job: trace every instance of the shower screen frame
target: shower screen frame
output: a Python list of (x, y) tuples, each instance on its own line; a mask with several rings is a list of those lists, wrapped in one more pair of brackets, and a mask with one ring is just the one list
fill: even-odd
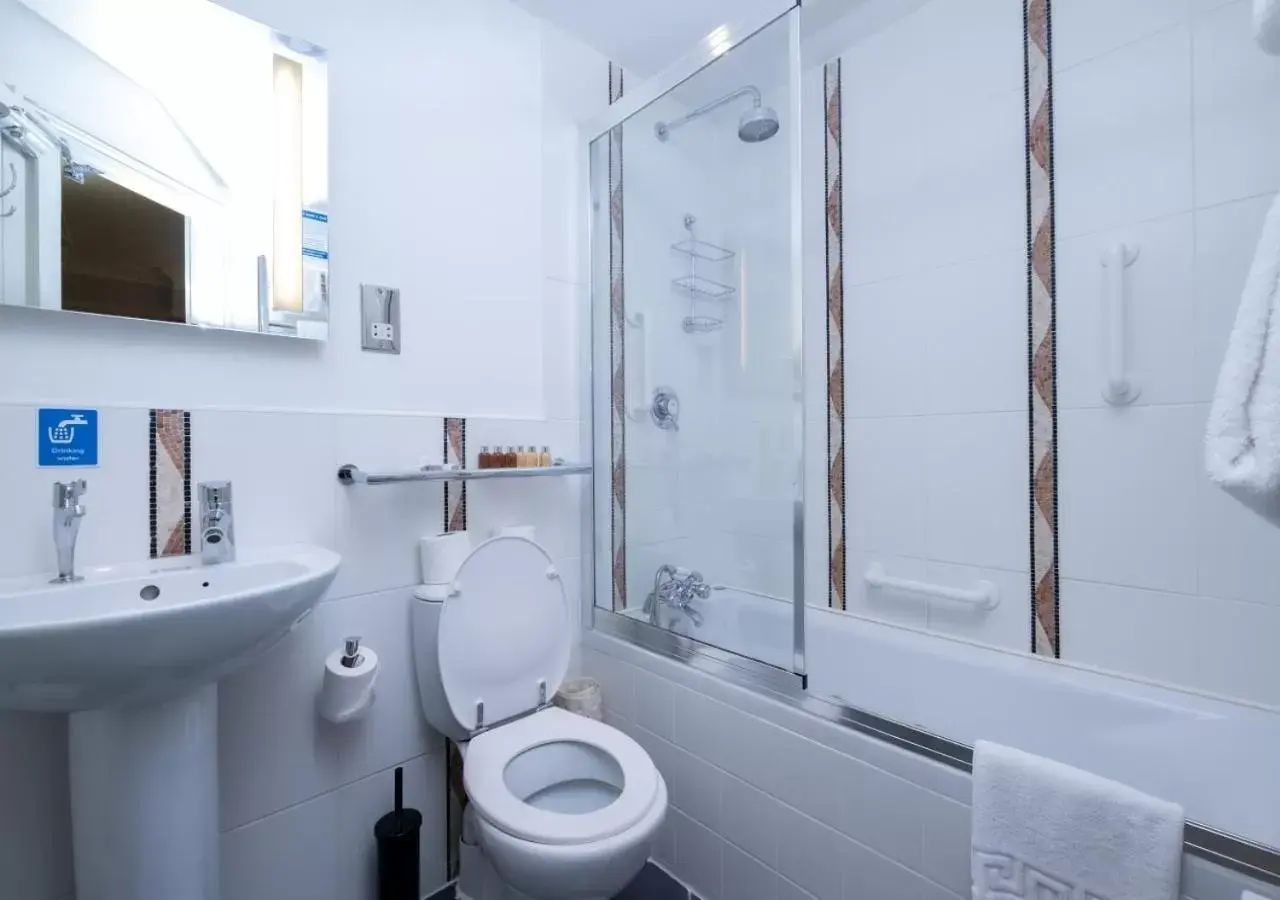
[[(805, 645), (805, 391), (802, 202), (801, 8), (799, 3), (781, 3), (768, 15), (715, 28), (696, 48), (664, 71), (643, 81), (580, 129), (581, 164), (578, 183), (585, 186), (585, 262), (590, 310), (590, 362), (588, 399), (593, 460), (591, 578), (592, 589), (582, 591), (583, 627), (619, 638), (650, 651), (697, 664), (702, 668), (732, 674), (733, 680), (773, 691), (802, 691), (807, 687)], [(596, 604), (597, 597), (612, 597), (612, 382), (610, 285), (600, 286), (595, 264), (602, 218), (607, 227), (610, 199), (592, 174), (593, 146), (642, 110), (691, 79), (751, 37), (769, 27), (787, 28), (788, 67), (786, 84), (792, 119), (774, 139), (789, 142), (789, 306), (795, 355), (794, 377), (793, 432), (796, 437), (792, 507), (792, 668), (788, 670), (663, 629)]]

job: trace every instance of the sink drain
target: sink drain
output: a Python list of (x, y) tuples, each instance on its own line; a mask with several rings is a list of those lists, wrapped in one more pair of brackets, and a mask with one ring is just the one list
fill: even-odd
[(139, 595), (142, 600), (147, 601), (154, 601), (160, 594), (160, 588), (155, 585), (147, 585), (140, 590)]

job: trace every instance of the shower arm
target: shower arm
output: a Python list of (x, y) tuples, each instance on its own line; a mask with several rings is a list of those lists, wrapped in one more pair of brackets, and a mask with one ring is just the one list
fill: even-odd
[(660, 140), (665, 140), (671, 131), (677, 128), (743, 96), (748, 95), (752, 96), (753, 108), (759, 109), (762, 105), (762, 97), (759, 89), (752, 85), (748, 85), (731, 92), (702, 106), (683, 116), (670, 122), (658, 122), (655, 126), (655, 131)]

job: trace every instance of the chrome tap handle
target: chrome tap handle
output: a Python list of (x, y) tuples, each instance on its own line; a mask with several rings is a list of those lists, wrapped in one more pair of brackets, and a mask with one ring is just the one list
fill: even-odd
[(55, 482), (53, 486), (53, 508), (58, 509), (65, 509), (74, 510), (76, 515), (83, 515), (83, 508), (79, 502), (81, 497), (87, 490), (87, 483), (83, 478), (68, 482)]

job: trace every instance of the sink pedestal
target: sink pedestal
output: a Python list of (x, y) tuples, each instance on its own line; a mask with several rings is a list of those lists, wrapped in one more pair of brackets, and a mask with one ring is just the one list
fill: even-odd
[(77, 712), (70, 715), (69, 739), (74, 861), (78, 900), (218, 900), (217, 687), (212, 683), (174, 700), (150, 706)]

